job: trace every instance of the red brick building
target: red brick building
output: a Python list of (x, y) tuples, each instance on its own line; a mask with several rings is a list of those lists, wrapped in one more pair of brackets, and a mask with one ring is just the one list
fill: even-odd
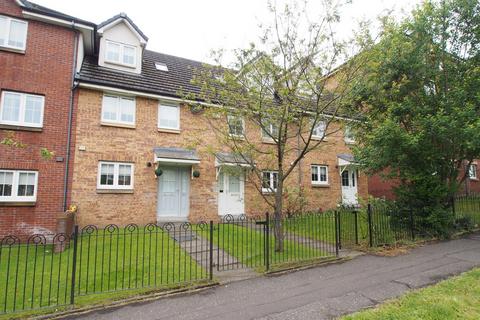
[[(27, 1), (0, 0), (0, 142), (0, 224), (0, 235), (54, 231), (57, 217), (69, 203), (69, 196), (72, 161), (75, 105), (72, 92), (74, 75), (77, 62), (84, 54), (78, 50), (78, 43), (85, 41), (94, 30), (94, 24), (42, 7)], [(49, 159), (41, 156), (43, 147), (54, 154)]]

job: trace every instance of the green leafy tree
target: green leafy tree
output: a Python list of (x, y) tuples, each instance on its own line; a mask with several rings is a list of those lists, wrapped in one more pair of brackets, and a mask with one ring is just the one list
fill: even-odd
[[(220, 144), (228, 151), (238, 156), (238, 164), (250, 163), (250, 176), (249, 183), (253, 184), (274, 212), (274, 223), (275, 247), (277, 251), (283, 251), (283, 232), (281, 216), (289, 208), (284, 208), (286, 182), (305, 155), (319, 148), (324, 138), (338, 130), (329, 125), (338, 120), (342, 100), (347, 96), (347, 87), (336, 84), (350, 81), (356, 73), (346, 68), (338, 75), (334, 86), (324, 75), (332, 72), (335, 67), (349, 58), (350, 42), (339, 40), (333, 31), (340, 21), (339, 6), (329, 1), (323, 1), (322, 13), (313, 22), (306, 19), (311, 13), (304, 5), (295, 4), (281, 8), (270, 6), (273, 23), (261, 26), (261, 40), (245, 49), (239, 49), (234, 52), (233, 62), (227, 66), (222, 65), (223, 51), (217, 51), (215, 55), (217, 66), (207, 66), (195, 71), (194, 84), (201, 87), (201, 95), (185, 95), (186, 100), (199, 99), (216, 105), (205, 110), (205, 114), (211, 128)], [(321, 123), (324, 134), (319, 138), (312, 138)], [(263, 170), (274, 170), (277, 174), (264, 176)], [(242, 128), (242, 122), (247, 127), (246, 134)], [(192, 110), (199, 111), (198, 107), (192, 106)], [(266, 180), (274, 180), (273, 185)], [(300, 197), (296, 203), (304, 201)], [(297, 195), (301, 197), (300, 189)]]
[(368, 38), (363, 42), (368, 44), (362, 54), (355, 59), (362, 68), (362, 81), (352, 82), (353, 92), (352, 96), (354, 103), (365, 116), (366, 121), (358, 124), (357, 139), (360, 143), (355, 155), (370, 173), (387, 172), (387, 178), (396, 178), (400, 183), (396, 190), (399, 202), (413, 208), (423, 228), (430, 228), (434, 233), (443, 234), (451, 222), (452, 216), (446, 209), (451, 205), (451, 200), (468, 173), (463, 169), (480, 156), (480, 6), (478, 0), (446, 0), (442, 1), (427, 1), (413, 11), (409, 17), (399, 22), (384, 18), (380, 40), (375, 43)]

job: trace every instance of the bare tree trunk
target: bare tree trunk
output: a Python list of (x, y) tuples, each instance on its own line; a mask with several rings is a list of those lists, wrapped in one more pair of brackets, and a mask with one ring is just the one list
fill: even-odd
[(277, 188), (275, 195), (274, 223), (275, 247), (275, 252), (283, 252), (284, 246), (284, 237), (282, 221), (283, 197), (282, 198), (283, 192), (283, 182), (279, 176)]

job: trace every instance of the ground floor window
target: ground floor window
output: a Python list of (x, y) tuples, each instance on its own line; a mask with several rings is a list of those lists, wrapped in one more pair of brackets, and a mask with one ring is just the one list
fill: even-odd
[(110, 162), (101, 161), (99, 163), (97, 188), (102, 189), (133, 189), (133, 179), (134, 165), (130, 163), (126, 163)]
[(262, 174), (263, 179), (262, 184), (262, 192), (268, 193), (269, 192), (275, 192), (277, 188), (278, 180), (278, 172), (276, 171), (263, 171)]
[(478, 179), (477, 172), (477, 164), (471, 164), (469, 167), (469, 178), (472, 179)]
[(34, 171), (14, 170), (4, 170), (0, 169), (0, 202), (29, 202), (36, 201), (37, 186), (38, 178), (38, 172)]
[(328, 166), (322, 165), (312, 165), (311, 168), (311, 174), (312, 184), (315, 185), (327, 185), (328, 183)]

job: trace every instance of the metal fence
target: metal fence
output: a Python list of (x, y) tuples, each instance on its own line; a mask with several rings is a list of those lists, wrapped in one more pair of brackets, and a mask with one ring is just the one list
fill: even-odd
[(261, 219), (252, 219), (245, 216), (226, 216), (219, 222), (200, 223), (196, 224), (182, 223), (148, 224), (142, 227), (132, 224), (122, 227), (112, 224), (102, 228), (91, 225), (80, 228), (76, 225), (72, 235), (34, 235), (23, 239), (13, 236), (4, 237), (0, 244), (0, 314), (58, 306), (73, 305), (80, 297), (129, 290), (139, 290), (177, 286), (212, 280), (215, 272), (243, 268), (267, 270), (279, 264), (338, 256), (336, 214), (313, 214), (282, 219), (281, 224), (284, 247), (280, 252), (275, 247), (275, 235), (279, 226), (267, 215)]

